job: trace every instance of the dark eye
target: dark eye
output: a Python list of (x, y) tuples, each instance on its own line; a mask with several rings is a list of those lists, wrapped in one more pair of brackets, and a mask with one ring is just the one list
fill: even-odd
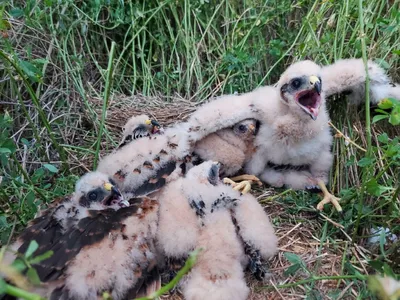
[(89, 199), (93, 201), (95, 201), (97, 198), (97, 193), (95, 192), (90, 192), (88, 195)]
[(302, 82), (298, 79), (294, 79), (293, 81), (292, 79), (291, 86), (296, 89), (300, 87), (301, 83)]
[(238, 129), (240, 130), (238, 131), (245, 132), (246, 130), (246, 126), (244, 125), (239, 125)]

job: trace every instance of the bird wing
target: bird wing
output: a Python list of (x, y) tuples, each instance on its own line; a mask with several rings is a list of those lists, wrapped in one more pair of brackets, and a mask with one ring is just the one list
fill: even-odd
[[(363, 103), (365, 98), (365, 87), (366, 75), (365, 66), (362, 59), (341, 59), (330, 65), (324, 66), (321, 71), (322, 87), (325, 94), (328, 97), (335, 94), (346, 93), (344, 92), (350, 93), (349, 99), (352, 104)], [(371, 103), (378, 103), (381, 99), (395, 95), (396, 92), (391, 85), (390, 79), (383, 68), (373, 61), (369, 60), (368, 63), (368, 73), (370, 80), (370, 85)]]
[(190, 117), (188, 121), (188, 138), (190, 143), (195, 143), (199, 141), (210, 134), (222, 129), (230, 127), (244, 120), (253, 118), (261, 120), (265, 118), (264, 112), (268, 109), (268, 100), (272, 97), (276, 97), (277, 93), (275, 88), (269, 86), (265, 86), (250, 92), (239, 95), (224, 95), (200, 106)]
[[(39, 244), (39, 247), (34, 254), (47, 252), (43, 249), (57, 243), (57, 242), (63, 233), (65, 229), (63, 223), (56, 217), (56, 213), (62, 210), (66, 210), (65, 204), (70, 201), (70, 195), (68, 196), (59, 198), (54, 201), (49, 207), (49, 208), (41, 212), (40, 216), (31, 221), (28, 226), (21, 234), (18, 239), (19, 242), (22, 242), (21, 246), (18, 248), (18, 252), (25, 253), (28, 248), (31, 241), (34, 240)], [(73, 213), (71, 214), (67, 214), (67, 218), (73, 220)]]
[(79, 220), (76, 225), (72, 227), (63, 234), (58, 235), (57, 243), (47, 244), (42, 245), (39, 254), (52, 250), (54, 254), (49, 258), (40, 262), (34, 266), (42, 282), (46, 282), (58, 279), (63, 275), (68, 265), (80, 251), (84, 248), (95, 244), (107, 237), (110, 232), (120, 229), (122, 225), (121, 222), (138, 211), (140, 200), (128, 207), (117, 210), (112, 209), (98, 210), (88, 210), (88, 216)]
[(147, 195), (160, 189), (166, 184), (168, 178), (189, 155), (191, 150), (187, 140), (187, 134), (184, 128), (170, 128), (162, 135), (138, 139), (134, 143), (130, 143), (115, 152), (108, 155), (102, 159), (98, 166), (97, 170), (108, 175), (114, 179), (121, 192), (128, 197), (139, 197)]

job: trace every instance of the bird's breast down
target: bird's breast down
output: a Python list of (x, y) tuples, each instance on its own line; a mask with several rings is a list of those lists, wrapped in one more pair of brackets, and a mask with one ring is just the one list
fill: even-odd
[(259, 147), (259, 151), (262, 151), (267, 159), (267, 160), (276, 164), (290, 164), (299, 165), (310, 164), (319, 157), (321, 151), (326, 149), (330, 147), (332, 140), (329, 131), (327, 132), (322, 132), (310, 139), (298, 142), (294, 144), (287, 144), (281, 143), (271, 136), (270, 139), (266, 139), (263, 144)]

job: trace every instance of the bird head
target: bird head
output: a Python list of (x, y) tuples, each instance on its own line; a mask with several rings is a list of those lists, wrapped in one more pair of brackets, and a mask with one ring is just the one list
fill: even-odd
[(125, 139), (129, 139), (131, 140), (136, 138), (140, 135), (150, 134), (150, 135), (163, 133), (163, 129), (161, 125), (155, 120), (151, 119), (146, 115), (142, 114), (143, 115), (134, 116), (129, 119), (123, 128), (123, 135)]
[(157, 121), (150, 119), (146, 119), (145, 122), (144, 122), (147, 127), (148, 131), (152, 134), (158, 134), (163, 132), (161, 131), (163, 131), (161, 126)]
[(186, 175), (186, 178), (194, 182), (199, 182), (203, 184), (210, 185), (210, 184), (214, 186), (220, 183), (221, 181), (220, 176), (220, 172), (221, 164), (218, 162), (208, 161), (206, 161), (190, 169)]
[(124, 207), (129, 206), (129, 202), (124, 199), (121, 193), (112, 180), (105, 174), (96, 171), (94, 172), (90, 172), (81, 177), (76, 184), (75, 191), (75, 198), (80, 205), (88, 208), (99, 205), (104, 208), (111, 207)]
[(281, 100), (295, 111), (297, 111), (299, 115), (309, 115), (313, 120), (317, 119), (322, 102), (321, 91), (322, 93), (322, 82), (319, 74), (321, 69), (318, 65), (311, 61), (304, 61), (298, 62), (289, 67), (282, 75), (277, 85), (281, 96)]
[(233, 126), (233, 132), (242, 139), (245, 140), (251, 139), (253, 137), (257, 134), (258, 128), (259, 126), (257, 120), (253, 119), (247, 119), (238, 123)]

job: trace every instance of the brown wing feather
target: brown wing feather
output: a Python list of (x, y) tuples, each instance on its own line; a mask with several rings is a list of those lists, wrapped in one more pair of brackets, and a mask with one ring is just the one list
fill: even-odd
[(56, 202), (57, 206), (53, 203), (50, 207), (41, 213), (41, 215), (30, 222), (28, 227), (22, 232), (19, 238), (19, 241), (22, 241), (22, 245), (19, 247), (18, 252), (25, 253), (31, 241), (34, 240), (39, 244), (39, 247), (35, 254), (39, 253), (43, 253), (46, 251), (42, 251), (43, 247), (49, 247), (49, 245), (52, 245), (58, 241), (64, 229), (61, 223), (54, 216), (57, 211), (65, 208), (64, 203), (70, 200), (70, 196), (60, 199)]
[(169, 161), (164, 164), (158, 169), (153, 177), (147, 179), (144, 183), (137, 187), (132, 191), (125, 191), (134, 195), (134, 197), (138, 197), (145, 196), (162, 188), (166, 183), (166, 179), (176, 168), (176, 163), (174, 160), (170, 160), (172, 161)]
[(120, 229), (122, 225), (120, 222), (137, 212), (139, 205), (133, 205), (128, 207), (119, 209), (118, 212), (112, 209), (100, 210), (90, 210), (88, 217), (82, 219), (73, 227), (59, 237), (58, 242), (51, 245), (45, 246), (40, 250), (43, 253), (52, 249), (54, 255), (34, 266), (35, 267), (42, 282), (45, 282), (58, 279), (64, 272), (70, 261), (80, 252), (82, 248), (93, 245), (99, 242), (104, 238), (112, 231)]

